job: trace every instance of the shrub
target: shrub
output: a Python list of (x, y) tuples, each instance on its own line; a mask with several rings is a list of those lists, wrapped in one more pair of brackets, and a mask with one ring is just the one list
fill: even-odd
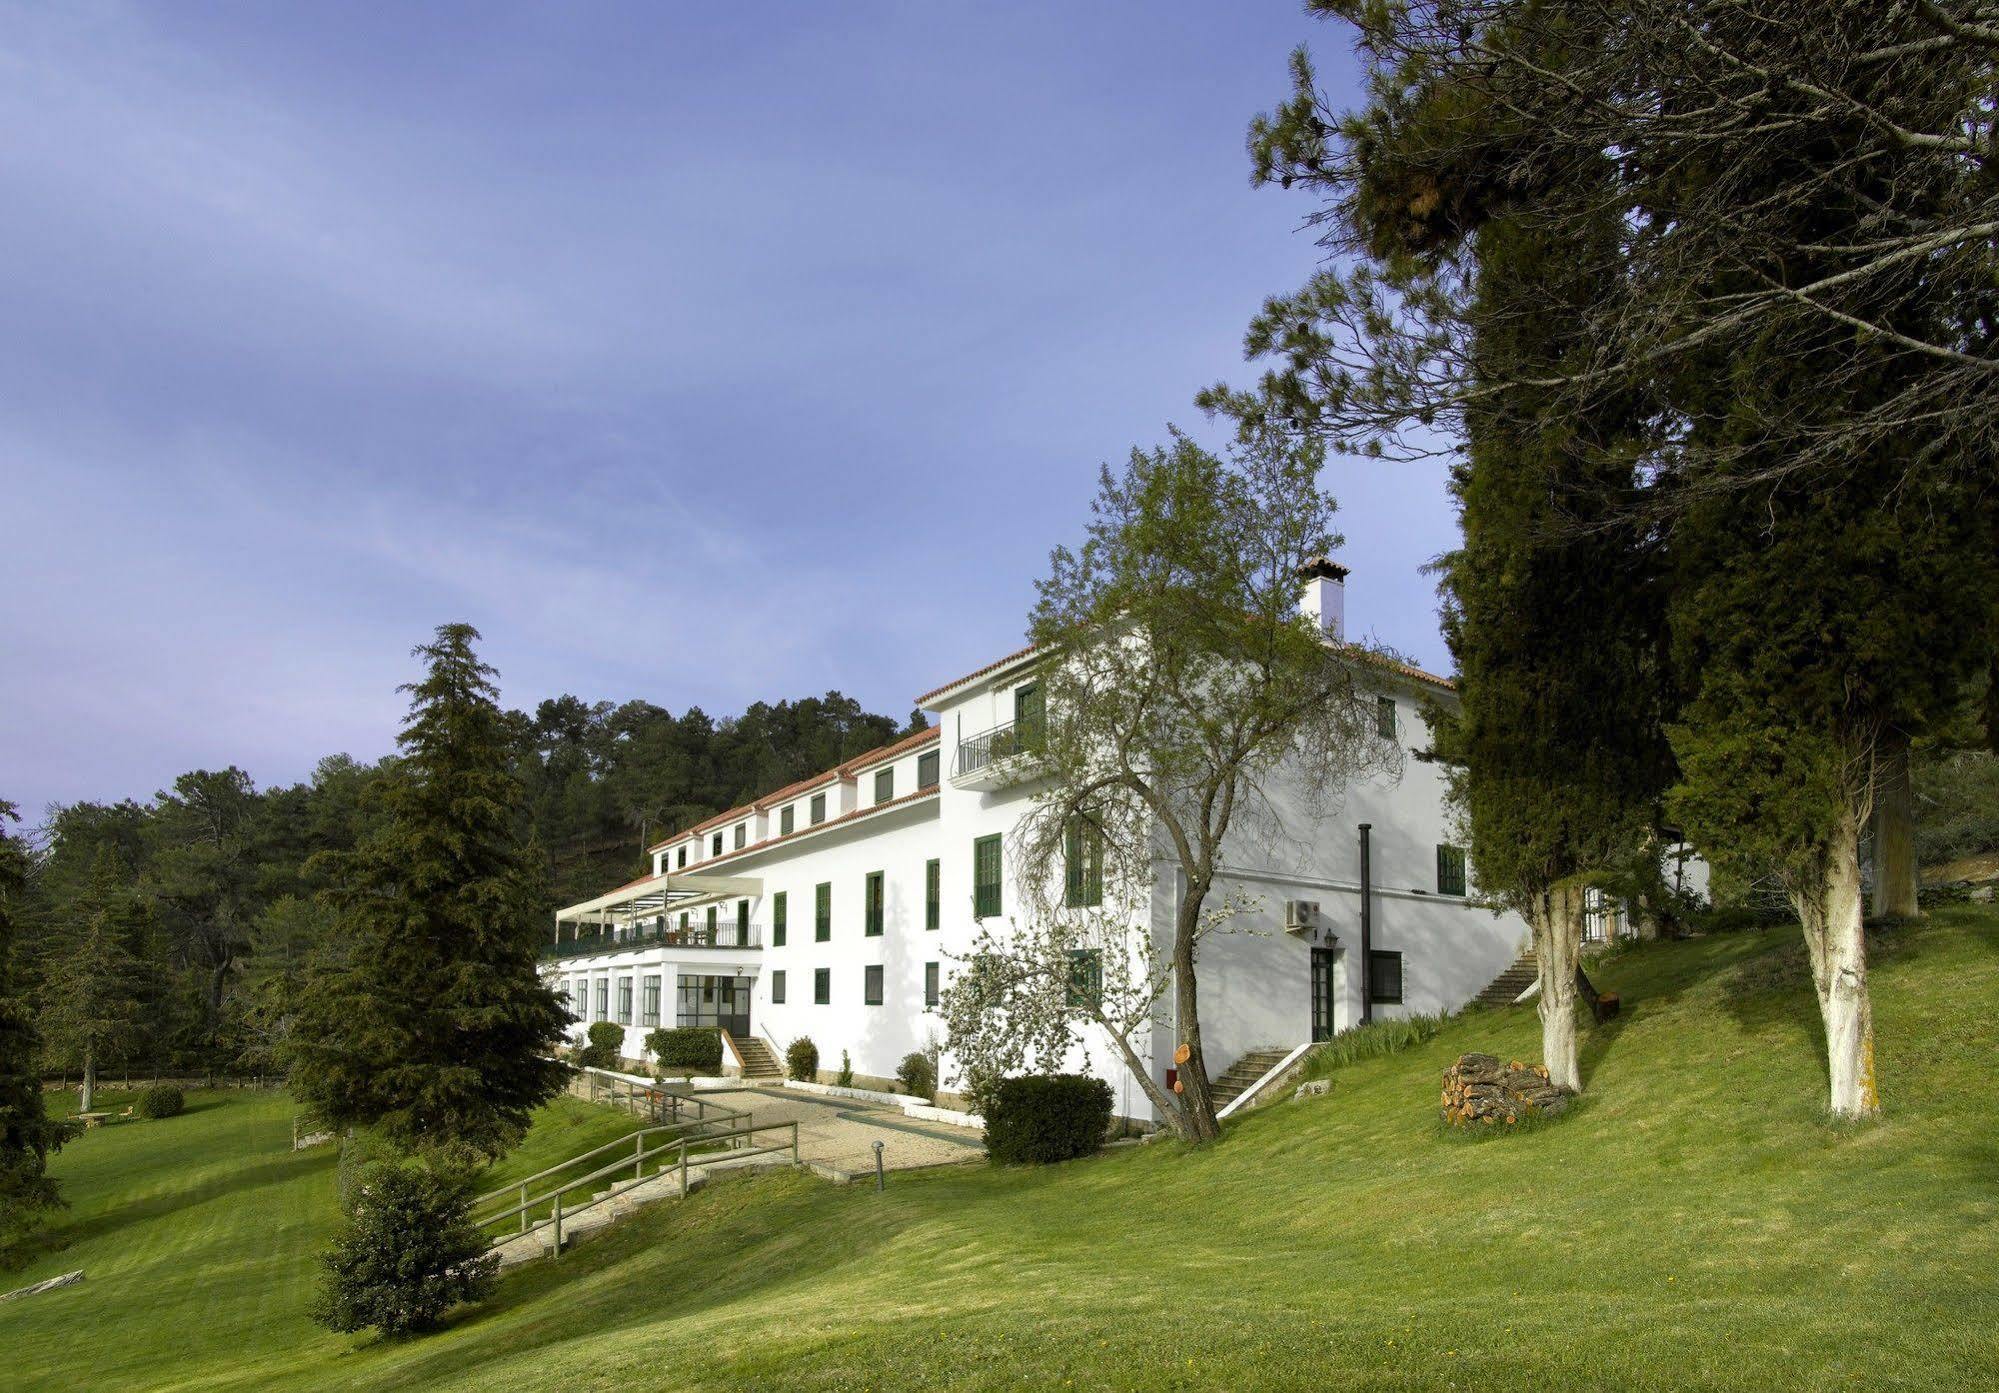
[(996, 1164), (1038, 1164), (1059, 1162), (1098, 1152), (1109, 1129), (1113, 1096), (1109, 1085), (1100, 1079), (1075, 1074), (1018, 1076), (1002, 1080), (993, 1091), (992, 1101), (985, 1114), (985, 1139), (990, 1159)]
[(578, 1062), (585, 1067), (612, 1068), (620, 1061), (624, 1032), (622, 1026), (609, 1022), (596, 1022), (589, 1027), (587, 1044), (578, 1055)]
[(819, 1063), (819, 1055), (816, 1045), (809, 1037), (798, 1037), (788, 1048), (786, 1054), (787, 1072), (790, 1079), (802, 1081), (816, 1081)]
[(848, 1051), (843, 1049), (841, 1067), (837, 1076), (837, 1086), (844, 1088), (850, 1088), (854, 1086), (854, 1078)]
[(490, 1292), (499, 1260), (470, 1220), (468, 1182), (401, 1161), (373, 1165), (361, 1182), (355, 1214), (345, 1222), (321, 1261), (325, 1273), (311, 1313), (318, 1323), (342, 1333), (374, 1328), (390, 1336), (434, 1328), (446, 1311), (459, 1302), (480, 1300)]
[(712, 1027), (657, 1028), (647, 1036), (646, 1047), (658, 1061), (664, 1073), (715, 1076), (721, 1073), (723, 1051), (719, 1029)]
[(135, 1116), (147, 1119), (162, 1119), (178, 1115), (185, 1110), (185, 1099), (181, 1090), (171, 1085), (154, 1085), (142, 1090), (134, 1106)]
[(1336, 1070), (1366, 1059), (1393, 1054), (1429, 1042), (1441, 1033), (1447, 1017), (1440, 1014), (1414, 1014), (1408, 1016), (1382, 1019), (1340, 1031), (1330, 1040), (1313, 1047), (1307, 1057), (1301, 1079), (1325, 1078)]
[(937, 1084), (935, 1063), (927, 1053), (914, 1052), (905, 1056), (898, 1068), (897, 1077), (903, 1092), (927, 1100), (934, 1099)]

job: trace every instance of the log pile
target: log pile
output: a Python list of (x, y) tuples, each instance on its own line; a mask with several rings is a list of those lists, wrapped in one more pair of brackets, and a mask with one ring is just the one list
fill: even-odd
[(1526, 1066), (1519, 1061), (1505, 1062), (1490, 1054), (1467, 1053), (1444, 1073), (1441, 1099), (1443, 1119), (1455, 1127), (1514, 1125), (1524, 1118), (1557, 1115), (1566, 1109), (1573, 1093), (1550, 1082), (1545, 1066)]

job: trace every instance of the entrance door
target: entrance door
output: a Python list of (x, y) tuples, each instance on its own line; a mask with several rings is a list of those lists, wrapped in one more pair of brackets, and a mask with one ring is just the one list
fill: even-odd
[(1332, 1039), (1335, 1032), (1336, 1010), (1335, 974), (1336, 949), (1315, 947), (1311, 951), (1311, 1037), (1314, 1042)]

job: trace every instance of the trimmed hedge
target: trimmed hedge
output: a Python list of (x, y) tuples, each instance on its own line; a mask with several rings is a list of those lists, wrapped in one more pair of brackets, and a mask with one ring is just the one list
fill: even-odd
[(793, 1081), (816, 1081), (819, 1062), (818, 1048), (810, 1038), (802, 1036), (792, 1042), (786, 1052), (787, 1074)]
[(1108, 1084), (1097, 1078), (1071, 1074), (1018, 1076), (1001, 1080), (985, 1113), (985, 1140), (990, 1160), (996, 1164), (1039, 1164), (1056, 1163), (1095, 1153), (1102, 1147), (1110, 1124), (1113, 1095)]
[(719, 1029), (715, 1027), (676, 1027), (656, 1029), (647, 1036), (646, 1045), (665, 1073), (716, 1076), (721, 1073), (723, 1050)]
[(620, 1061), (625, 1028), (611, 1022), (595, 1022), (589, 1027), (587, 1043), (578, 1055), (579, 1063), (587, 1067), (612, 1068)]
[(929, 1101), (934, 1100), (937, 1084), (935, 1063), (927, 1053), (914, 1052), (905, 1056), (898, 1068), (897, 1079), (904, 1093)]
[(185, 1100), (182, 1091), (177, 1087), (170, 1085), (156, 1085), (143, 1089), (133, 1107), (136, 1117), (148, 1119), (162, 1119), (178, 1115), (185, 1110)]

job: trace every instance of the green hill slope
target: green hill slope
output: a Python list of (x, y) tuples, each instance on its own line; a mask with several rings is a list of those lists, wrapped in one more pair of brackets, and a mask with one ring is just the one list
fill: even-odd
[[(1430, 1044), (1338, 1071), (1330, 1095), (1255, 1111), (1205, 1152), (1159, 1143), (1044, 1172), (965, 1170), (894, 1179), (881, 1195), (789, 1177), (719, 1184), (685, 1204), (656, 1207), (563, 1258), (510, 1276), (495, 1300), (423, 1342), (385, 1346), (325, 1336), (302, 1323), (303, 1294), (272, 1295), (254, 1337), (195, 1351), (84, 1286), (0, 1312), (0, 1350), (12, 1353), (87, 1316), (120, 1350), (143, 1349), (120, 1373), (185, 1386), (798, 1389), (925, 1388), (1956, 1388), (1991, 1385), (1999, 1361), (1999, 1138), (1986, 1094), (1999, 1043), (1999, 915), (1960, 907), (1877, 940), (1875, 987), (1885, 1119), (1856, 1129), (1824, 1122), (1815, 1012), (1795, 931), (1647, 946), (1604, 961), (1593, 976), (1624, 997), (1626, 1017), (1585, 1037), (1586, 1101), (1558, 1124), (1469, 1142), (1435, 1123), (1438, 1072), (1466, 1048), (1530, 1058), (1539, 1036), (1531, 1009), (1464, 1016)], [(143, 1206), (90, 1240), (142, 1247), (174, 1219)], [(172, 1280), (229, 1287), (191, 1263)]]

